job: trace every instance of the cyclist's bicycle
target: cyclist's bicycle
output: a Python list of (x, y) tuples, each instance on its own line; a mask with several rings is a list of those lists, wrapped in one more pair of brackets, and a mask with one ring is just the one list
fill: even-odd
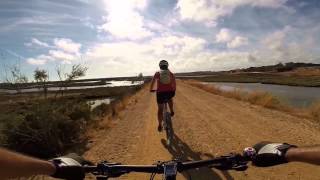
[[(166, 140), (167, 146), (170, 146), (173, 140), (173, 130), (172, 123), (171, 114), (168, 110), (168, 103), (169, 99), (166, 99), (164, 102), (164, 106), (162, 115), (163, 117), (163, 127), (166, 133)], [(151, 92), (156, 92), (155, 90), (151, 90)]]
[(163, 126), (166, 133), (166, 142), (168, 146), (170, 146), (173, 140), (173, 128), (172, 123), (171, 114), (172, 113), (168, 112), (168, 101), (170, 100), (165, 100), (163, 111)]
[(91, 173), (95, 175), (97, 180), (107, 180), (108, 178), (112, 178), (119, 177), (125, 174), (133, 172), (150, 173), (151, 175), (150, 180), (153, 180), (156, 174), (163, 174), (163, 180), (175, 180), (178, 172), (182, 172), (188, 170), (203, 167), (215, 168), (221, 170), (229, 170), (244, 171), (248, 168), (247, 163), (252, 160), (255, 155), (255, 150), (252, 148), (246, 148), (243, 154), (230, 154), (228, 155), (206, 160), (192, 161), (187, 161), (183, 162), (177, 159), (170, 161), (163, 162), (159, 162), (153, 165), (123, 165), (119, 163), (112, 163), (105, 161), (100, 163), (96, 166), (83, 166), (84, 171), (87, 173)]

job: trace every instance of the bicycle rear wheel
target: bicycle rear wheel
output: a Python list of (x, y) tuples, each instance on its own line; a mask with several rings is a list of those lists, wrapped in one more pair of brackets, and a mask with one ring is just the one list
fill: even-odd
[(173, 136), (173, 131), (172, 126), (171, 115), (168, 111), (166, 114), (166, 120), (165, 118), (166, 124), (166, 133), (167, 145), (170, 146), (172, 142)]

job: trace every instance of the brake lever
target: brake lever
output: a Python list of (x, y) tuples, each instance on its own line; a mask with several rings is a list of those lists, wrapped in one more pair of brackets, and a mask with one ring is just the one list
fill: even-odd
[(244, 155), (236, 154), (234, 157), (235, 162), (234, 163), (232, 169), (238, 171), (245, 171), (248, 167), (248, 161), (247, 157), (242, 156)]
[(231, 155), (221, 156), (221, 158), (225, 160), (220, 163), (215, 165), (209, 166), (220, 170), (230, 170), (241, 171), (245, 171), (248, 167), (247, 165), (248, 161), (246, 161), (242, 155), (238, 154), (229, 154)]
[(98, 173), (100, 176), (99, 178), (104, 179), (119, 177), (124, 174), (129, 173), (126, 171), (122, 171), (116, 170), (113, 168), (112, 167), (116, 165), (121, 165), (121, 163), (113, 163), (105, 161), (101, 163), (100, 163), (97, 165)]

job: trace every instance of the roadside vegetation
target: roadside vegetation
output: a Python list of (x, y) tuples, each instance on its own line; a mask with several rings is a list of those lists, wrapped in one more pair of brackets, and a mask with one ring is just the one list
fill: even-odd
[(82, 138), (81, 136), (85, 130), (86, 126), (89, 122), (91, 118), (90, 111), (90, 106), (80, 99), (50, 99), (46, 100), (43, 99), (39, 100), (35, 100), (31, 102), (22, 103), (6, 109), (6, 114), (0, 117), (0, 122), (2, 125), (2, 140), (1, 144), (11, 149), (38, 157), (47, 158), (60, 154), (71, 147), (81, 142)]
[(21, 92), (19, 91), (23, 88), (23, 84), (28, 83), (29, 80), (28, 80), (27, 76), (22, 73), (19, 65), (12, 65), (14, 66), (7, 67), (7, 69), (3, 72), (5, 72), (4, 75), (3, 79), (6, 84), (10, 87), (15, 90), (19, 93)]
[(290, 75), (305, 76), (320, 76), (320, 68), (317, 69), (313, 68), (298, 68), (292, 71), (283, 73), (284, 74)]
[(34, 80), (35, 80), (37, 84), (41, 84), (43, 89), (45, 99), (46, 97), (47, 99), (47, 82), (49, 78), (48, 73), (46, 70), (42, 70), (37, 68), (34, 72)]
[(291, 62), (283, 64), (281, 63), (274, 65), (256, 67), (252, 67), (244, 69), (237, 69), (228, 71), (216, 72), (208, 71), (200, 72), (182, 73), (178, 73), (177, 76), (182, 79), (192, 79), (201, 81), (206, 82), (224, 82), (247, 83), (256, 83), (273, 84), (295, 86), (320, 87), (320, 64), (304, 63), (295, 63)]
[(317, 120), (320, 124), (320, 102), (318, 102), (314, 103), (309, 109), (309, 112), (315, 120)]
[[(48, 72), (42, 69), (36, 69), (34, 72), (34, 81), (33, 86), (43, 90), (43, 91), (28, 93), (21, 93), (20, 90), (27, 85), (18, 79), (26, 79), (17, 68), (12, 75), (12, 81), (6, 81), (13, 88), (17, 90), (17, 94), (0, 94), (0, 145), (7, 148), (27, 154), (43, 158), (49, 158), (64, 154), (70, 151), (80, 153), (82, 153), (86, 148), (88, 136), (88, 129), (97, 128), (99, 124), (108, 116), (117, 116), (120, 111), (125, 107), (128, 97), (138, 91), (143, 86), (119, 87), (102, 87), (90, 89), (68, 90), (64, 89), (74, 80), (85, 75), (87, 68), (81, 65), (74, 65), (69, 72), (58, 71), (62, 78), (60, 90), (54, 91), (47, 91), (50, 84)], [(102, 103), (93, 109), (88, 101), (94, 99), (111, 98), (115, 99), (109, 104)], [(141, 74), (140, 79), (144, 79)]]
[(218, 95), (243, 101), (248, 102), (252, 104), (262, 106), (268, 108), (286, 112), (293, 115), (305, 118), (310, 118), (315, 120), (320, 123), (320, 102), (316, 102), (311, 105), (310, 107), (304, 108), (295, 108), (283, 102), (277, 97), (268, 92), (258, 91), (249, 92), (241, 90), (242, 89), (236, 89), (232, 91), (226, 91), (222, 90), (218, 87), (211, 85), (203, 84), (203, 82), (194, 80), (187, 80), (185, 82), (191, 85), (204, 90), (211, 93)]
[[(240, 72), (242, 73), (219, 73), (213, 74), (206, 76), (196, 77), (198, 76), (191, 77), (193, 76), (187, 77), (178, 77), (181, 79), (192, 79), (205, 82), (225, 82), (248, 83), (254, 83), (275, 84), (284, 85), (297, 86), (316, 87), (320, 87), (320, 75), (310, 75), (308, 76), (298, 75), (294, 73), (291, 74), (287, 73), (288, 74), (282, 73), (250, 73), (244, 72), (246, 73)], [(315, 72), (312, 74), (316, 74)]]

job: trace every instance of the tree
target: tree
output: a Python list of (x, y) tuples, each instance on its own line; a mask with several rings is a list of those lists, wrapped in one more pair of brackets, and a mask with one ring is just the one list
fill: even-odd
[(77, 65), (73, 65), (72, 68), (71, 72), (65, 76), (67, 76), (66, 82), (67, 81), (71, 81), (81, 77), (85, 76), (85, 74), (88, 69), (88, 68), (80, 64), (75, 64)]
[[(63, 97), (64, 90), (71, 82), (71, 81), (81, 77), (85, 76), (86, 72), (88, 69), (88, 68), (81, 64), (76, 64), (72, 66), (71, 71), (70, 73), (65, 73), (64, 69), (60, 66), (56, 68), (56, 70), (58, 77), (60, 81), (59, 83), (59, 87), (60, 87), (58, 92), (60, 92)], [(56, 95), (57, 97), (57, 94)]]
[(65, 77), (64, 68), (63, 70), (62, 66), (58, 66), (57, 65), (56, 70), (59, 80), (58, 84), (59, 88), (58, 92), (55, 94), (55, 96), (56, 98), (59, 92), (60, 92), (63, 97), (63, 89), (65, 86), (64, 79), (65, 81)]
[(144, 78), (142, 73), (139, 73), (137, 77), (133, 79), (132, 79), (131, 83), (134, 84), (136, 80), (137, 81), (144, 81)]
[(48, 72), (46, 70), (36, 69), (34, 72), (34, 78), (37, 83), (41, 83), (42, 84), (45, 98), (47, 98), (47, 80), (49, 79)]
[(139, 73), (138, 78), (140, 81), (143, 81), (144, 78), (142, 73)]
[(19, 93), (21, 92), (21, 89), (24, 85), (24, 83), (28, 83), (28, 78), (23, 74), (22, 74), (19, 66), (15, 65), (16, 66), (9, 67), (9, 71), (10, 71), (9, 75), (6, 75), (5, 80), (8, 83)]

